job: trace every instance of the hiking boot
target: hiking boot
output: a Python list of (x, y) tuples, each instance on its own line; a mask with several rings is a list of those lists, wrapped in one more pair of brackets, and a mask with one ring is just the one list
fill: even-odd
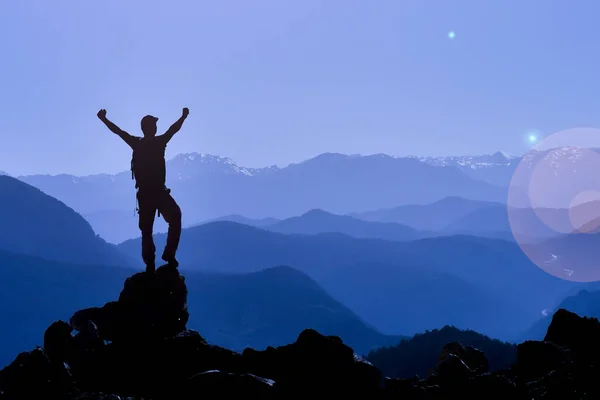
[(164, 253), (163, 251), (162, 260), (163, 260), (168, 263), (168, 265), (172, 267), (177, 268), (179, 264), (175, 257), (175, 255), (171, 253), (169, 253), (165, 251)]
[(144, 263), (146, 266), (146, 272), (150, 273), (154, 273), (156, 269), (155, 266), (155, 255), (154, 251), (151, 252), (145, 249), (143, 249), (142, 255), (142, 259)]

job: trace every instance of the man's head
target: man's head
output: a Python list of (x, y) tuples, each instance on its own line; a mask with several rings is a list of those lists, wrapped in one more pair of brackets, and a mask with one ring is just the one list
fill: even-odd
[(147, 115), (142, 118), (141, 123), (141, 129), (145, 137), (152, 137), (156, 135), (157, 131), (157, 124), (158, 118), (150, 115)]

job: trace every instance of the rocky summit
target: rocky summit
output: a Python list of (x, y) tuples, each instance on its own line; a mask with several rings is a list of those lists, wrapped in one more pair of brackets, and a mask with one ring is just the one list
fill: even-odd
[(294, 343), (276, 348), (270, 347), (263, 351), (248, 349), (238, 353), (207, 343), (199, 333), (188, 329), (187, 290), (184, 277), (175, 269), (161, 267), (154, 273), (139, 273), (127, 279), (118, 300), (97, 308), (90, 308), (76, 312), (68, 322), (56, 321), (45, 331), (43, 347), (19, 354), (15, 360), (0, 372), (0, 399), (209, 399), (241, 397), (267, 399), (331, 398), (356, 397), (371, 399), (482, 399), (486, 398), (519, 399), (583, 399), (600, 397), (597, 377), (600, 372), (600, 323), (595, 319), (582, 318), (563, 309), (555, 313), (544, 341), (527, 341), (518, 346), (517, 362), (507, 370), (490, 372), (485, 355), (477, 349), (457, 342), (448, 343), (441, 351), (439, 361), (426, 377), (403, 378), (385, 377), (377, 368), (357, 355), (337, 337), (324, 336), (310, 329), (301, 332)]

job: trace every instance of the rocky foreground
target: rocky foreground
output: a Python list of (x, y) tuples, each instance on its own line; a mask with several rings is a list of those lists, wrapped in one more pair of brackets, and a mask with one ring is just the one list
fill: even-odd
[(246, 349), (242, 354), (208, 344), (199, 333), (185, 328), (189, 315), (186, 307), (187, 293), (184, 278), (174, 269), (162, 266), (155, 274), (139, 273), (128, 279), (118, 300), (100, 307), (77, 311), (69, 322), (57, 321), (45, 331), (43, 348), (19, 354), (14, 362), (0, 372), (0, 400), (12, 399), (198, 399), (249, 397), (262, 399), (337, 398), (348, 396), (372, 399), (575, 399), (600, 398), (600, 323), (595, 319), (582, 318), (565, 310), (559, 310), (554, 316), (544, 341), (529, 341), (518, 345), (518, 362), (509, 370), (490, 373), (485, 355), (477, 349), (451, 342), (442, 350), (439, 362), (428, 377), (407, 379), (385, 378), (378, 369), (357, 355), (337, 337), (327, 337), (309, 329), (302, 332), (295, 343), (262, 351)]

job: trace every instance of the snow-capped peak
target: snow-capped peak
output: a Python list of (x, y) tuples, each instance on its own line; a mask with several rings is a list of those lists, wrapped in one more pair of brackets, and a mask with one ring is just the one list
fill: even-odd
[(253, 175), (253, 170), (251, 169), (238, 166), (235, 161), (228, 157), (217, 156), (208, 154), (193, 152), (195, 153), (185, 153), (177, 155), (169, 161), (170, 167), (172, 169), (177, 173), (179, 179), (183, 179), (188, 175), (192, 174), (192, 175), (207, 169), (211, 172), (240, 173), (244, 175), (251, 176)]
[(185, 153), (179, 154), (172, 159), (171, 162), (181, 162), (185, 163), (190, 162), (197, 161), (205, 163), (214, 162), (225, 162), (234, 163), (232, 160), (226, 157), (217, 156), (208, 154), (192, 152), (193, 153)]
[(465, 168), (476, 169), (503, 166), (507, 166), (519, 158), (500, 151), (495, 153), (486, 155), (464, 156), (429, 157), (419, 157), (411, 156), (410, 158), (416, 159), (433, 166), (453, 166), (461, 168)]

